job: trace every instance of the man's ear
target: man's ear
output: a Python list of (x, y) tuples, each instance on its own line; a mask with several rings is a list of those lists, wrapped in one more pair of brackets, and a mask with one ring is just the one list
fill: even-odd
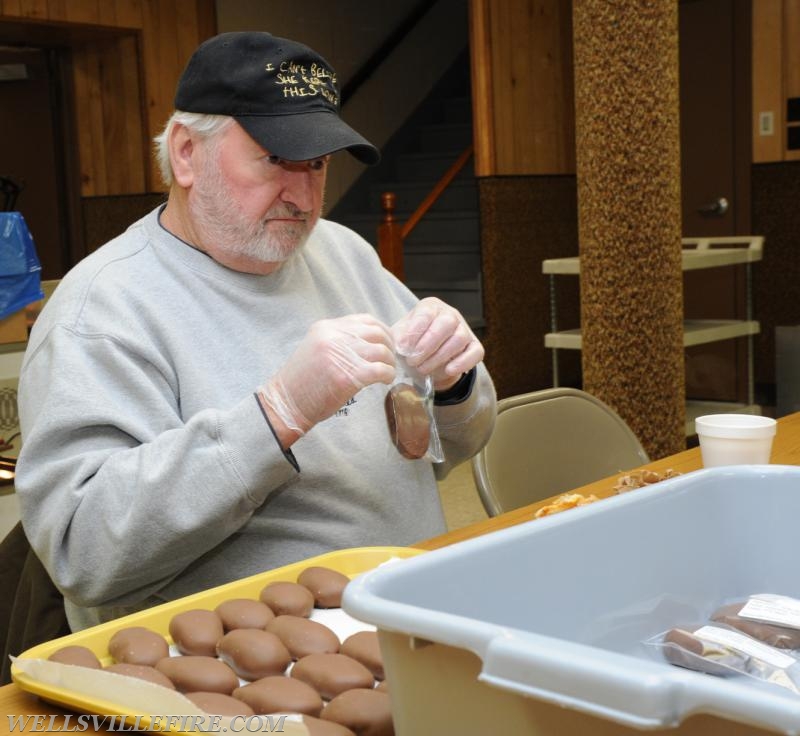
[(194, 177), (194, 168), (195, 160), (193, 156), (194, 150), (194, 140), (188, 128), (177, 122), (170, 131), (168, 141), (169, 153), (175, 182), (182, 187), (187, 188), (192, 185)]

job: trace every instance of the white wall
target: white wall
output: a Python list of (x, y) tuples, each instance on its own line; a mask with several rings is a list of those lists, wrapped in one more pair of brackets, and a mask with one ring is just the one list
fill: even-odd
[[(263, 30), (304, 43), (320, 53), (336, 69), (340, 87), (349, 79), (413, 9), (418, 0), (396, 0), (389, 2), (370, 0), (337, 0), (333, 3), (311, 0), (301, 3), (279, 3), (266, 0), (217, 0), (218, 31)], [(438, 0), (433, 9), (427, 13), (403, 45), (362, 87), (358, 93), (343, 109), (343, 118), (380, 149), (423, 99), (464, 47), (467, 40), (468, 0)], [(328, 208), (332, 207), (363, 171), (364, 167), (349, 155), (341, 154), (335, 157), (329, 173), (326, 201)]]

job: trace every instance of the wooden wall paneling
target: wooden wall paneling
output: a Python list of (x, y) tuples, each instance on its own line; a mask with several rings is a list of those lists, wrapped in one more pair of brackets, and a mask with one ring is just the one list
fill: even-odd
[(73, 72), (74, 104), (80, 168), (80, 184), (81, 196), (90, 196), (94, 194), (95, 178), (92, 168), (92, 132), (89, 123), (91, 105), (89, 91), (89, 60), (85, 49), (75, 49), (73, 53)]
[[(785, 93), (785, 99), (800, 97), (800, 0), (784, 0), (783, 34)], [(785, 156), (786, 160), (800, 160), (800, 150), (787, 150)], [(785, 111), (786, 101), (784, 99), (783, 106)], [(793, 127), (799, 123), (792, 123)]]
[(47, 0), (20, 0), (20, 13), (23, 17), (41, 19), (46, 19), (48, 16)]
[(571, 15), (568, 4), (554, 0), (520, 3), (513, 0), (497, 0), (491, 4), (492, 71), (496, 140), (497, 173), (503, 175), (553, 174), (574, 173), (574, 143), (571, 47)]
[[(528, 26), (523, 15), (524, 5), (511, 5), (509, 0), (496, 0), (491, 6), (489, 18), (491, 43), (493, 106), (495, 137), (496, 175), (518, 174), (525, 170), (525, 162), (517, 159), (516, 154), (520, 147), (515, 122), (519, 117), (525, 115), (524, 92), (520, 97), (516, 92), (528, 89), (530, 75), (514, 67), (514, 61), (525, 52), (515, 47), (520, 38), (524, 39)], [(526, 116), (525, 127), (530, 130), (531, 117)], [(514, 27), (521, 22), (525, 28)], [(526, 62), (520, 58), (520, 65)]]
[[(535, 13), (529, 13), (525, 37), (515, 44), (517, 77), (528, 81), (518, 93), (525, 101), (524, 116), (530, 116), (532, 124), (527, 141), (524, 130), (516, 130), (515, 138), (530, 158), (524, 161), (525, 171), (519, 173), (552, 174), (574, 173), (574, 124), (571, 104), (566, 108), (567, 99), (572, 100), (571, 31), (571, 12), (568, 4), (554, 0), (546, 0), (535, 4)], [(562, 47), (564, 39), (569, 41), (566, 61)], [(568, 83), (569, 93), (564, 89)], [(570, 65), (565, 69), (565, 61)]]
[[(156, 33), (159, 22), (158, 5), (150, 0), (143, 0), (142, 11), (142, 41), (141, 50), (145, 81), (145, 130), (149, 139), (153, 138), (163, 125), (162, 101), (158, 82), (161, 64), (160, 55), (160, 46)], [(150, 161), (147, 173), (147, 190), (156, 191), (162, 183), (154, 161)]]
[[(109, 193), (108, 187), (106, 135), (104, 115), (104, 106), (102, 76), (102, 63), (101, 54), (96, 46), (86, 47), (87, 65), (87, 76), (89, 100), (89, 118), (83, 122), (88, 123), (91, 134), (91, 154), (94, 189), (94, 195), (105, 195)], [(107, 105), (112, 101), (105, 101)]]
[(148, 191), (146, 186), (151, 147), (144, 125), (142, 78), (139, 54), (139, 38), (138, 33), (120, 39), (121, 56), (126, 60), (121, 69), (121, 98), (127, 117), (124, 139), (122, 143), (122, 157), (127, 174), (124, 193), (136, 193)]
[[(147, 133), (149, 140), (158, 134), (172, 111), (176, 83), (183, 66), (180, 62), (178, 48), (176, 41), (179, 22), (179, 16), (175, 0), (144, 0), (143, 9), (143, 52), (147, 94), (146, 108), (147, 120)], [(148, 191), (158, 191), (162, 186), (156, 163), (151, 157), (149, 172)]]
[(492, 44), (489, 14), (489, 0), (471, 0), (469, 16), (472, 92), (474, 155), (475, 176), (491, 176), (496, 174), (495, 138), (493, 104), (492, 73)]
[(118, 25), (117, 20), (117, 4), (115, 0), (103, 2), (98, 3), (98, 12), (97, 21), (99, 25), (114, 27)]
[(141, 119), (141, 103), (138, 85), (138, 77), (135, 73), (137, 64), (135, 39), (128, 37), (120, 37), (98, 45), (98, 50), (104, 135), (102, 139), (106, 164), (105, 194), (124, 194), (144, 191), (144, 162), (141, 154), (143, 145)]
[(104, 2), (108, 0), (70, 0), (66, 5), (66, 20), (70, 22), (90, 24), (98, 24), (100, 15), (99, 10), (99, 2)]
[(83, 46), (74, 50), (75, 68), (76, 110), (78, 118), (79, 143), (81, 167), (81, 196), (98, 196), (107, 194), (106, 175), (106, 153), (104, 141), (105, 136), (102, 103), (102, 90), (100, 78), (100, 63), (99, 54), (95, 47)]
[(196, 13), (198, 21), (198, 43), (217, 34), (216, 0), (196, 0)]
[(141, 29), (143, 24), (143, 17), (142, 0), (115, 0), (116, 12), (116, 22), (119, 27), (126, 27), (130, 28)]
[[(175, 85), (188, 60), (198, 45), (200, 41), (198, 18), (196, 12), (181, 14), (181, 21), (174, 29), (177, 54), (177, 64), (176, 68), (178, 72), (170, 91), (170, 100), (174, 99), (174, 91)], [(181, 0), (190, 5), (192, 12), (196, 9), (196, 0)]]
[(574, 79), (572, 7), (571, 3), (558, 3), (560, 36), (556, 36), (559, 44), (560, 62), (558, 69), (560, 73), (557, 90), (558, 112), (553, 118), (553, 122), (556, 127), (556, 134), (559, 145), (557, 149), (563, 159), (557, 164), (558, 174), (567, 173), (572, 174), (576, 173)]
[(68, 0), (47, 0), (47, 19), (55, 21), (62, 21), (67, 20), (67, 4)]
[[(519, 57), (519, 64), (525, 67), (525, 50), (517, 47), (521, 38), (524, 43), (529, 28), (524, 15), (525, 5), (511, 4), (508, 0), (501, 0), (492, 4), (490, 16), (490, 34), (492, 41), (492, 87), (494, 95), (493, 107), (495, 134), (496, 175), (518, 174), (525, 171), (527, 162), (516, 157), (523, 141), (518, 138), (518, 126), (524, 126), (530, 133), (532, 120), (526, 113), (525, 97), (529, 87), (531, 76), (522, 69), (515, 69), (515, 62)], [(525, 123), (520, 119), (522, 115), (526, 118)]]
[[(783, 47), (782, 38), (783, 16), (783, 0), (759, 0), (752, 3), (752, 116), (752, 154), (754, 163), (763, 163), (783, 160), (785, 145), (785, 104), (783, 88)], [(773, 135), (760, 135), (760, 114), (772, 112), (773, 118)]]
[(74, 57), (71, 49), (65, 47), (57, 51), (59, 61), (56, 66), (59, 87), (63, 93), (60, 106), (63, 123), (57, 127), (59, 138), (57, 142), (63, 153), (65, 179), (63, 183), (66, 219), (64, 225), (69, 247), (64, 263), (65, 269), (86, 255), (81, 207), (81, 171), (77, 113), (76, 108)]
[(21, 0), (0, 0), (0, 14), (14, 17), (22, 15), (21, 4)]
[(536, 174), (566, 174), (575, 172), (574, 111), (574, 90), (572, 52), (572, 23), (571, 4), (552, 0), (538, 3), (537, 13), (530, 16), (530, 33), (526, 50), (523, 44), (520, 49), (527, 52), (531, 88), (530, 109), (533, 114), (532, 146), (528, 143), (527, 147), (534, 156), (530, 164)]
[(125, 167), (120, 159), (124, 144), (127, 110), (120, 104), (121, 92), (121, 71), (120, 46), (117, 39), (96, 43), (99, 96), (99, 106), (102, 122), (102, 135), (100, 140), (103, 150), (103, 159), (105, 163), (105, 179), (102, 194), (118, 194), (124, 191)]

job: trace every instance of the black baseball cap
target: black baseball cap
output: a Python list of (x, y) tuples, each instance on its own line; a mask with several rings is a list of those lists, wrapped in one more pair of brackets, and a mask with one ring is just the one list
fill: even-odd
[(346, 148), (361, 163), (377, 164), (381, 156), (376, 148), (340, 118), (340, 96), (335, 72), (325, 59), (305, 45), (264, 32), (229, 32), (212, 37), (200, 45), (190, 59), (178, 83), (174, 103), (176, 109), (181, 111), (232, 116), (256, 142), (272, 154), (291, 161), (311, 160)]

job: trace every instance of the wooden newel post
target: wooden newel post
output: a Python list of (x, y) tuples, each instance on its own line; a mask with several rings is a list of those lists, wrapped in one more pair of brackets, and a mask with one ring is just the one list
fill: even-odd
[(382, 220), (378, 227), (378, 253), (383, 266), (402, 281), (404, 277), (403, 260), (403, 247), (402, 224), (397, 221), (394, 214), (396, 203), (396, 195), (392, 192), (386, 192), (381, 195), (383, 214)]

